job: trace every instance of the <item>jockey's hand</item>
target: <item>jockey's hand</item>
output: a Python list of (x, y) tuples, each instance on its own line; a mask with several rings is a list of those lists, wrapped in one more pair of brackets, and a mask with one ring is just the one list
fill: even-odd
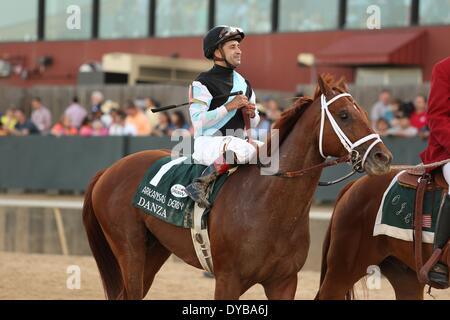
[(237, 95), (233, 100), (226, 104), (225, 105), (226, 108), (228, 112), (233, 111), (231, 110), (239, 109), (248, 105), (248, 98), (244, 95)]
[(257, 107), (253, 104), (250, 103), (248, 104), (244, 107), (244, 109), (247, 115), (249, 115), (250, 118), (254, 118), (256, 114), (255, 112), (256, 108)]

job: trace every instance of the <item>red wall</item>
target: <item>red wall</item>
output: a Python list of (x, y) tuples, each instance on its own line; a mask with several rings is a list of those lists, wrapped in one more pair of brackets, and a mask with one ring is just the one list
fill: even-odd
[[(0, 58), (24, 56), (27, 69), (35, 67), (37, 58), (43, 55), (52, 55), (55, 63), (42, 75), (36, 75), (27, 80), (23, 80), (15, 75), (6, 79), (0, 79), (0, 84), (6, 84), (18, 86), (26, 86), (46, 84), (75, 84), (79, 66), (84, 63), (94, 60), (101, 61), (102, 54), (112, 52), (124, 52), (165, 56), (177, 53), (183, 58), (202, 58), (202, 39), (198, 37), (185, 37), (181, 38), (151, 38), (131, 40), (60, 41), (23, 43), (0, 43)], [(306, 68), (300, 68), (297, 64), (297, 55), (301, 52), (307, 52), (316, 53), (334, 41), (355, 33), (367, 33), (372, 32), (367, 30), (359, 31), (337, 31), (294, 33), (282, 33), (259, 35), (248, 35), (242, 44), (243, 52), (243, 64), (238, 70), (252, 82), (253, 88), (286, 91), (294, 92), (298, 83), (308, 83), (310, 79), (310, 70)], [(418, 29), (427, 29), (425, 61), (423, 67), (424, 81), (429, 81), (433, 64), (445, 57), (450, 55), (450, 26), (442, 26)], [(353, 78), (353, 70), (349, 68), (329, 68), (321, 67), (318, 72), (332, 72), (338, 75), (344, 75), (351, 82)]]

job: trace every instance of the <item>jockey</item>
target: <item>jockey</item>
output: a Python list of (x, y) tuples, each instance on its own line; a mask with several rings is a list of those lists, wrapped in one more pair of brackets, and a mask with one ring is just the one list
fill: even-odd
[[(435, 65), (432, 72), (431, 87), (428, 106), (428, 123), (430, 131), (427, 149), (420, 154), (424, 164), (442, 161), (450, 158), (450, 56)], [(440, 208), (438, 216), (433, 247), (433, 250), (444, 247), (450, 236), (450, 189)], [(444, 284), (448, 282), (448, 267), (438, 262), (431, 270), (429, 274), (429, 279), (434, 282)], [(443, 175), (448, 185), (450, 185), (450, 163), (446, 163), (442, 169)]]
[[(186, 191), (192, 199), (198, 202), (200, 206), (206, 208), (210, 206), (206, 197), (208, 186), (220, 175), (228, 171), (231, 165), (248, 163), (256, 154), (256, 147), (246, 140), (245, 125), (246, 119), (253, 129), (259, 123), (259, 116), (255, 106), (256, 97), (248, 81), (234, 70), (241, 62), (241, 54), (240, 43), (245, 37), (244, 32), (239, 28), (224, 26), (216, 26), (207, 33), (203, 41), (204, 57), (214, 61), (214, 66), (208, 71), (200, 74), (191, 86), (190, 99), (190, 114), (194, 129), (194, 148), (193, 159), (198, 163), (208, 166), (199, 178), (195, 179), (192, 184), (186, 186)], [(227, 94), (241, 90), (245, 94), (232, 97), (215, 99), (215, 97)]]

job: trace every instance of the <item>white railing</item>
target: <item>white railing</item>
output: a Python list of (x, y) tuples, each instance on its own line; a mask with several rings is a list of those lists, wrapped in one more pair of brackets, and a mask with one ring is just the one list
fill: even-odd
[(67, 256), (69, 253), (63, 220), (61, 214), (61, 209), (82, 209), (83, 204), (83, 200), (68, 200), (32, 199), (25, 199), (19, 198), (9, 197), (7, 198), (0, 198), (0, 207), (41, 208), (52, 208), (56, 223), (57, 231), (60, 244), (63, 255)]

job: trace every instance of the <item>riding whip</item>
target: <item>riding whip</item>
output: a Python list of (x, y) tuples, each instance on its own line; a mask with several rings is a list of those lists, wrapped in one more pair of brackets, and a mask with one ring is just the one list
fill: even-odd
[[(150, 110), (154, 113), (155, 113), (163, 111), (180, 107), (188, 105), (192, 103), (192, 99), (190, 97), (190, 101), (182, 104), (174, 105), (172, 105), (156, 108)], [(228, 94), (221, 95), (214, 97), (213, 98), (213, 99), (217, 99), (226, 98), (233, 96), (241, 95), (244, 93), (241, 91), (235, 91), (237, 92), (232, 92)]]

